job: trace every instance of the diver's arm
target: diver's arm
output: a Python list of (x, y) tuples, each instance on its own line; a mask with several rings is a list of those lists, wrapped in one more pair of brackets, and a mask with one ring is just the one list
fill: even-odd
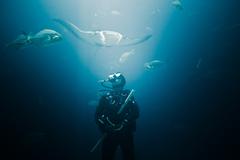
[(133, 100), (129, 102), (131, 104), (128, 104), (128, 108), (124, 114), (121, 116), (123, 116), (121, 122), (117, 125), (116, 129), (117, 127), (116, 131), (119, 131), (125, 128), (129, 128), (127, 127), (130, 126), (136, 122), (136, 120), (139, 116), (139, 109), (138, 105), (135, 100)]
[(134, 99), (132, 102), (131, 100), (128, 111), (125, 115), (124, 122), (128, 123), (132, 123), (133, 122), (138, 118), (139, 118), (139, 108), (137, 103)]
[(115, 131), (121, 130), (123, 126), (121, 126), (122, 124), (120, 123), (116, 124), (111, 121), (108, 116), (109, 114), (106, 108), (109, 104), (107, 99), (106, 96), (105, 96), (100, 99), (99, 104), (97, 107), (95, 116), (95, 120), (98, 126), (101, 131), (101, 132), (106, 133), (111, 133)]
[(106, 98), (104, 95), (100, 100), (95, 113), (95, 121), (96, 123), (99, 127), (102, 132), (106, 131), (105, 130), (105, 119), (104, 121), (105, 117), (104, 113), (105, 111), (106, 102)]
[(125, 113), (123, 118), (121, 122), (115, 125), (114, 129), (112, 129), (116, 132), (121, 131), (127, 128), (135, 123), (137, 118), (139, 117), (139, 109), (137, 103), (135, 102), (136, 103), (132, 103), (127, 107), (130, 107), (126, 113)]

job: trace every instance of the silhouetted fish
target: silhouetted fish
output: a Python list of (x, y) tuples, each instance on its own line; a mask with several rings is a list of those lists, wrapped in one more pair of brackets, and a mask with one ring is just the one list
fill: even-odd
[(32, 46), (33, 45), (37, 46), (44, 47), (59, 41), (62, 40), (62, 35), (57, 32), (53, 30), (49, 29), (44, 29), (35, 34), (31, 33), (28, 34), (24, 33), (20, 35), (13, 41), (8, 44), (7, 43), (7, 47), (13, 47), (11, 48), (21, 49)]

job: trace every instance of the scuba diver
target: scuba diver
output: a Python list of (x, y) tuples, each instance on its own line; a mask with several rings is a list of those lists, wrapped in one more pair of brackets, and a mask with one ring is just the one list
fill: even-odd
[(134, 151), (134, 139), (133, 134), (136, 130), (136, 120), (139, 116), (139, 109), (137, 104), (132, 94), (134, 90), (130, 91), (124, 89), (124, 85), (127, 83), (123, 75), (119, 72), (109, 75), (107, 80), (102, 80), (101, 83), (103, 87), (108, 88), (107, 93), (103, 95), (100, 99), (99, 103), (96, 110), (95, 117), (96, 122), (100, 130), (103, 134), (102, 145), (102, 160), (113, 160), (118, 146), (121, 148), (124, 160), (135, 160)]

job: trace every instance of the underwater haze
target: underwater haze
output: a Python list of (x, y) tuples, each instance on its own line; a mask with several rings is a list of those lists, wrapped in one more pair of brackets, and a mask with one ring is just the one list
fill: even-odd
[[(94, 114), (99, 98), (101, 86), (97, 81), (106, 79), (108, 75), (114, 72), (121, 72), (126, 78), (126, 89), (135, 89), (134, 95), (140, 109), (140, 113), (135, 134), (135, 151), (137, 160), (174, 160), (239, 159), (239, 154), (233, 150), (240, 145), (239, 137), (239, 118), (237, 110), (239, 106), (240, 80), (239, 64), (240, 58), (240, 17), (238, 0), (181, 0), (177, 2), (173, 0), (9, 0), (0, 2), (0, 94), (2, 145), (7, 159), (44, 160), (101, 160), (101, 151), (99, 146), (94, 153), (89, 152), (101, 135), (94, 121)], [(45, 29), (53, 30), (54, 32), (36, 36), (41, 31)], [(56, 19), (73, 24), (67, 26), (57, 22)], [(116, 160), (121, 160), (121, 152), (117, 151)]]

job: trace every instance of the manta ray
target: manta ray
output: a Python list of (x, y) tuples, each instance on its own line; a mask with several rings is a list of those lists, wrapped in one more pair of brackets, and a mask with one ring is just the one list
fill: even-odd
[(93, 45), (95, 45), (103, 47), (124, 46), (129, 46), (136, 45), (142, 43), (146, 41), (152, 37), (152, 35), (150, 34), (137, 38), (130, 38), (118, 32), (114, 31), (104, 30), (100, 30), (92, 31), (82, 30), (72, 23), (70, 22), (59, 19), (54, 19), (52, 20), (60, 24), (64, 27), (76, 37), (77, 39), (82, 40)]
[(11, 42), (7, 44), (7, 47), (11, 47), (17, 49), (21, 49), (29, 47), (34, 45), (36, 46), (45, 47), (57, 42), (61, 40), (62, 40), (62, 38), (61, 34), (53, 30), (49, 29), (44, 29), (34, 34), (32, 33), (26, 34), (28, 33), (23, 33), (16, 38), (16, 39)]

